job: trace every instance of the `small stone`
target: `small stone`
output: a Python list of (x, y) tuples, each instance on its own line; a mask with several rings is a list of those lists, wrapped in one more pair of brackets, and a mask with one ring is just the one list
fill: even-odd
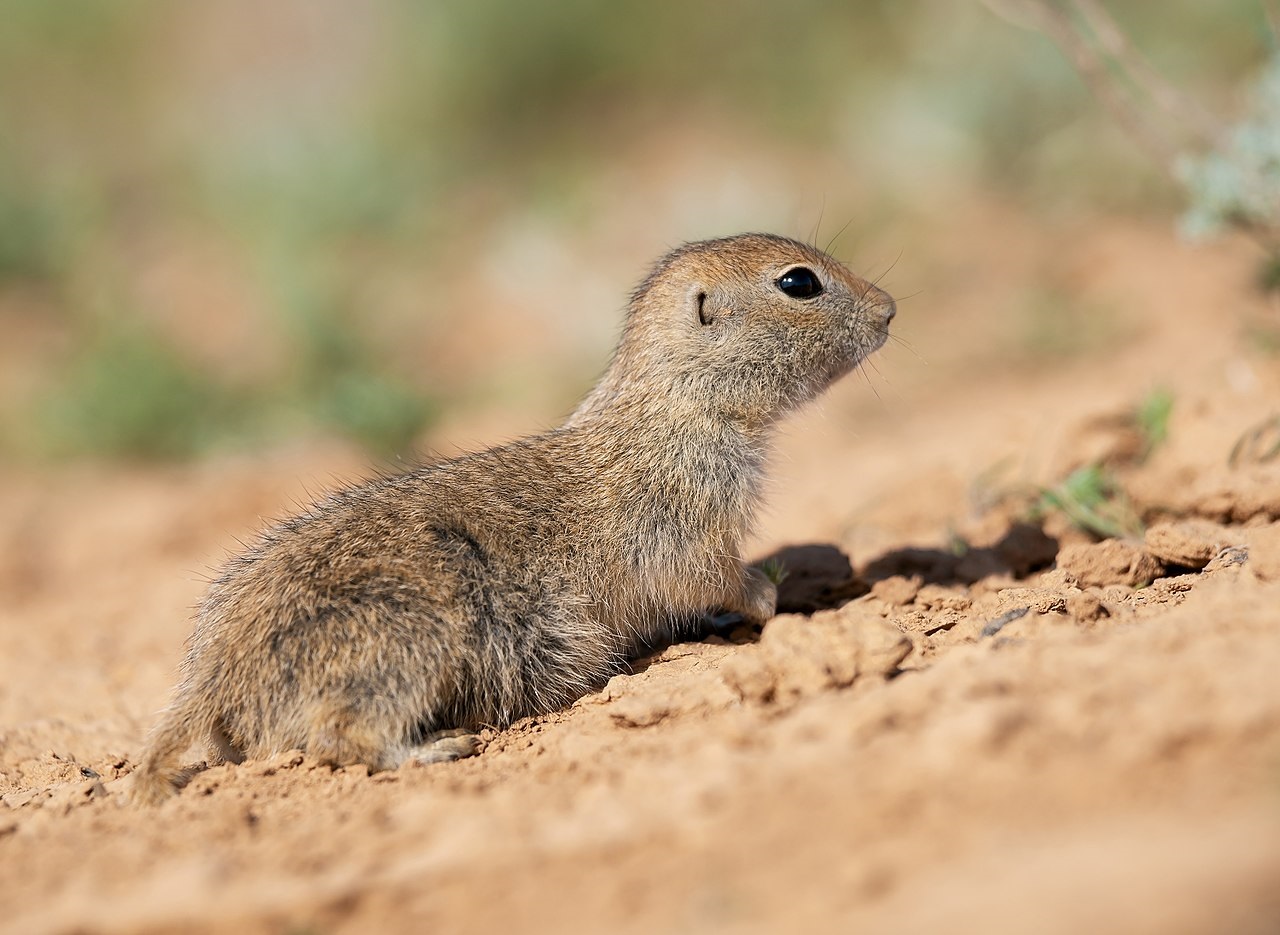
[(996, 635), (1007, 625), (1024, 616), (1031, 610), (1025, 606), (1012, 609), (991, 620), (982, 627), (981, 637), (991, 637)]

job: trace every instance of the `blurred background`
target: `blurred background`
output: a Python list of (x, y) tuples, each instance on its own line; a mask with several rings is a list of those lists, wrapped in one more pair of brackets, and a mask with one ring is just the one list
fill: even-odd
[[(757, 228), (814, 240), (903, 298), (897, 362), (880, 368), (907, 387), (924, 359), (948, 380), (947, 360), (1024, 367), (1091, 352), (1126, 335), (1123, 315), (1090, 300), (1080, 275), (1053, 265), (1058, 245), (1110, 225), (1208, 233), (1203, 190), (1169, 177), (1088, 89), (1056, 44), (976, 1), (920, 0), (716, 4), (452, 2), (297, 0), (164, 3), (157, 0), (0, 0), (0, 452), (17, 463), (69, 459), (183, 459), (223, 450), (338, 438), (387, 459), (465, 425), (527, 431), (564, 414), (605, 364), (628, 292), (654, 258), (681, 241)], [(1107, 6), (1154, 67), (1225, 121), (1245, 112), (1275, 44), (1258, 0), (1114, 2)]]

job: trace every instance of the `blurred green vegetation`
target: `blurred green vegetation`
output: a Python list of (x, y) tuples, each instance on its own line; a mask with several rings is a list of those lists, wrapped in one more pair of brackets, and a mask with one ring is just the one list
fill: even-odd
[[(574, 209), (592, 174), (608, 166), (622, 145), (679, 127), (726, 125), (803, 150), (839, 153), (854, 175), (865, 168), (888, 199), (960, 164), (972, 182), (1053, 208), (1078, 202), (1170, 205), (1177, 195), (1134, 156), (1051, 44), (1002, 24), (978, 5), (932, 0), (655, 5), (641, 2), (529, 4), (506, 0), (451, 4), (387, 0), (361, 5), (320, 2), (168, 4), (153, 0), (0, 0), (0, 315), (38, 315), (61, 336), (29, 395), (3, 402), (9, 453), (180, 458), (221, 445), (306, 432), (339, 432), (383, 453), (405, 450), (450, 396), (427, 366), (406, 369), (391, 336), (371, 324), (395, 316), (374, 284), (430, 265), (466, 225), (513, 205), (551, 214)], [(263, 372), (242, 375), (234, 349), (222, 362), (196, 358), (147, 286), (149, 250), (214, 241), (247, 276), (283, 358)], [(1257, 69), (1266, 53), (1262, 14), (1253, 0), (1112, 3), (1116, 15), (1168, 73), (1220, 96)], [(716, 153), (714, 130), (699, 139), (695, 128), (688, 144)], [(1028, 338), (1049, 346), (1065, 339), (1057, 331)], [(901, 173), (880, 181), (877, 166)]]
[(1175, 397), (1168, 388), (1158, 387), (1149, 392), (1139, 404), (1135, 411), (1134, 420), (1143, 444), (1141, 455), (1142, 461), (1148, 458), (1168, 439), (1169, 421), (1174, 407)]
[(1040, 500), (1033, 511), (1033, 517), (1038, 518), (1051, 511), (1059, 511), (1075, 526), (1099, 539), (1137, 537), (1142, 534), (1144, 527), (1136, 511), (1121, 487), (1110, 473), (1100, 465), (1092, 464), (1077, 469), (1055, 486), (1042, 491)]
[(288, 434), (301, 426), (318, 426), (356, 440), (375, 453), (388, 454), (405, 450), (419, 429), (434, 415), (429, 401), (413, 388), (380, 372), (378, 361), (339, 320), (316, 315), (299, 336), (295, 366), (268, 384), (241, 388), (220, 380), (183, 357), (172, 345), (123, 314), (107, 319), (100, 329), (83, 338), (51, 387), (29, 409), (37, 435), (27, 442), (35, 450), (54, 456), (174, 458), (200, 454), (228, 438), (259, 439)]
[(54, 455), (99, 454), (113, 456), (175, 457), (193, 454), (244, 417), (244, 402), (187, 364), (156, 336), (123, 319), (112, 320), (106, 331), (84, 338), (57, 382), (35, 407), (41, 429), (37, 443)]

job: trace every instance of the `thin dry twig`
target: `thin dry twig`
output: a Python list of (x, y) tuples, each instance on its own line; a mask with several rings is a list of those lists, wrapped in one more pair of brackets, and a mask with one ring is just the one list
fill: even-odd
[[(1103, 0), (981, 0), (992, 13), (1017, 27), (1042, 33), (1055, 43), (1099, 102), (1110, 112), (1115, 120), (1175, 183), (1185, 188), (1187, 157), (1228, 152), (1229, 130), (1196, 101), (1164, 78), (1139, 50), (1108, 11)], [(1280, 257), (1280, 210), (1268, 185), (1258, 185), (1248, 202), (1266, 207), (1261, 213), (1233, 212), (1222, 222), (1256, 242), (1270, 257)], [(1280, 55), (1280, 0), (1262, 0), (1262, 7), (1275, 43), (1273, 54)]]
[(1105, 62), (1068, 13), (1056, 5), (1038, 0), (983, 0), (985, 6), (997, 15), (1014, 25), (1043, 33), (1057, 45), (1098, 100), (1111, 112), (1113, 116), (1167, 173), (1176, 178), (1177, 151), (1171, 140), (1147, 120), (1130, 95), (1111, 77)]
[(1223, 125), (1191, 98), (1165, 79), (1131, 41), (1107, 10), (1098, 0), (1074, 0), (1076, 7), (1114, 64), (1120, 69), (1155, 103), (1171, 118), (1188, 128), (1194, 128), (1198, 134), (1208, 141), (1218, 140), (1224, 132)]
[(1280, 4), (1275, 0), (1263, 0), (1262, 6), (1264, 15), (1271, 33), (1273, 43), (1280, 47)]

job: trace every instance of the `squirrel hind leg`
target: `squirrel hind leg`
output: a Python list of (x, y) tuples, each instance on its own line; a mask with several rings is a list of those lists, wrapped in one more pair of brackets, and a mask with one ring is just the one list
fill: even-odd
[(188, 766), (158, 766), (143, 770), (135, 770), (127, 780), (126, 800), (130, 805), (146, 808), (157, 806), (173, 796), (186, 785), (194, 776), (203, 771), (204, 765)]
[(741, 587), (729, 593), (725, 598), (723, 610), (740, 615), (749, 624), (759, 627), (776, 614), (778, 590), (776, 585), (761, 569), (746, 565), (742, 571)]
[(129, 799), (132, 803), (143, 806), (155, 806), (173, 795), (204, 767), (187, 767), (182, 762), (182, 755), (195, 741), (208, 737), (211, 732), (211, 722), (215, 719), (209, 708), (197, 695), (189, 691), (180, 694), (165, 712), (149, 736), (139, 764), (131, 773)]
[(231, 740), (223, 720), (219, 718), (213, 723), (208, 740), (210, 756), (209, 761), (210, 765), (218, 765), (223, 763), (238, 764), (242, 763), (245, 758), (244, 751)]
[(409, 749), (404, 762), (420, 765), (427, 765), (455, 760), (477, 755), (483, 751), (485, 744), (478, 734), (466, 729), (438, 731), (426, 737), (422, 743)]
[(402, 731), (382, 717), (363, 711), (359, 705), (325, 704), (316, 712), (307, 732), (304, 750), (321, 762), (337, 767), (364, 763), (374, 772), (396, 768), (405, 757), (406, 746)]

